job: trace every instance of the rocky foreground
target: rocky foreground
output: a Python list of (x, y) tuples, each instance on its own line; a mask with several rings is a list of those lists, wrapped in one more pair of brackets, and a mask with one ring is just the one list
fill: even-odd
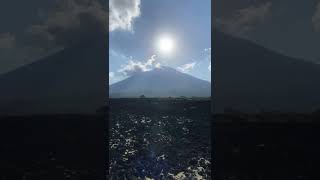
[(210, 101), (206, 100), (159, 99), (112, 99), (110, 103), (110, 139), (109, 143), (110, 157), (110, 179), (210, 179), (211, 171), (211, 152), (210, 125), (211, 121), (210, 106)]

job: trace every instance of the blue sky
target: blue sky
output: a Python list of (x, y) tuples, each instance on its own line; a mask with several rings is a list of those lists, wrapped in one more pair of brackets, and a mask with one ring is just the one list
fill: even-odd
[[(146, 71), (163, 66), (169, 66), (181, 71), (202, 79), (210, 81), (211, 73), (210, 69), (211, 43), (211, 1), (209, 0), (150, 0), (110, 0), (109, 4), (109, 82), (111, 84), (128, 77), (135, 71)], [(161, 51), (159, 47), (159, 42), (164, 37), (169, 37), (170, 41), (173, 42), (173, 47), (169, 53)]]

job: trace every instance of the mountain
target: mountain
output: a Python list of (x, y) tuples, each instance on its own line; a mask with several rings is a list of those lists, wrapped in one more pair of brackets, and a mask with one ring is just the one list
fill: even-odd
[(306, 111), (311, 111), (320, 107), (320, 65), (301, 59), (293, 58), (285, 56), (258, 45), (252, 42), (227, 35), (218, 31), (214, 31), (212, 44), (213, 54), (213, 70), (212, 77), (214, 84), (213, 95), (214, 111), (219, 112), (226, 108), (231, 108), (243, 111), (291, 111), (295, 112)]
[(211, 93), (211, 85), (208, 81), (201, 80), (192, 76), (178, 71), (170, 67), (164, 66), (163, 67), (154, 69), (150, 71), (143, 72), (137, 73), (130, 77), (114, 84), (110, 85), (109, 92), (110, 97), (139, 97), (140, 95), (144, 95), (148, 97), (167, 97), (171, 96), (173, 97), (184, 96), (193, 97), (191, 96), (200, 97), (210, 97)]
[(99, 108), (104, 105), (104, 98), (107, 91), (105, 85), (107, 72), (107, 56), (105, 43), (97, 42), (91, 42), (89, 43), (81, 43), (64, 49), (56, 53), (27, 65), (21, 67), (15, 70), (0, 76), (0, 114), (30, 114), (63, 113), (93, 113)]
[[(285, 56), (249, 41), (216, 31), (212, 32), (213, 40), (212, 44), (213, 54), (212, 76), (213, 84), (213, 111), (220, 112), (227, 108), (231, 108), (243, 111), (311, 111), (320, 108), (320, 65), (309, 61)], [(26, 113), (30, 114), (41, 113), (89, 113), (94, 112), (104, 104), (104, 98), (108, 90), (106, 85), (107, 69), (107, 60), (106, 45), (102, 43), (82, 43), (66, 48), (58, 52), (0, 76), (0, 114), (15, 114)], [(168, 67), (163, 67), (151, 71), (139, 73), (120, 82), (114, 84), (109, 87), (111, 97), (138, 97), (143, 94), (148, 97), (155, 96), (210, 96), (211, 92), (210, 83), (180, 72)]]

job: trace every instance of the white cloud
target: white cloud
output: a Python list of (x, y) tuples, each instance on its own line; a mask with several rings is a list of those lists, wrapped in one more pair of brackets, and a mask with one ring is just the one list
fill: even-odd
[(113, 77), (115, 76), (114, 72), (109, 72), (109, 79), (115, 78)]
[(161, 66), (161, 64), (160, 63), (156, 63), (155, 66), (155, 68), (160, 68)]
[(124, 60), (131, 59), (133, 58), (131, 57), (129, 57), (123, 54), (122, 53), (115, 50), (111, 48), (110, 50), (109, 48), (109, 57), (114, 57), (119, 58)]
[(136, 61), (130, 60), (129, 59), (128, 64), (122, 65), (122, 68), (118, 70), (118, 72), (125, 76), (131, 76), (135, 74), (140, 72), (144, 72), (149, 71), (155, 68), (160, 68), (161, 66), (161, 64), (157, 62), (156, 61), (156, 55), (152, 55), (150, 59), (147, 60), (147, 62)]
[(139, 17), (141, 13), (140, 12), (140, 8), (141, 0), (110, 0), (109, 3), (109, 32), (111, 32), (118, 29), (121, 30), (127, 30), (131, 31), (132, 30), (132, 26), (135, 18)]
[(141, 62), (140, 61), (136, 62), (132, 60), (131, 60), (128, 62), (129, 63), (125, 65), (118, 71), (124, 73), (126, 75), (130, 76), (134, 74), (134, 73), (141, 72), (149, 71), (150, 69), (147, 68), (146, 65)]
[(110, 84), (114, 83), (117, 79), (119, 77), (116, 77), (114, 72), (109, 72), (109, 84)]
[(157, 55), (152, 55), (150, 59), (148, 59), (148, 60), (145, 64), (145, 66), (150, 66), (148, 67), (152, 66), (151, 67), (155, 64), (156, 58), (155, 60), (156, 56)]
[(204, 50), (206, 54), (206, 59), (209, 61), (208, 70), (211, 71), (211, 47), (209, 48), (205, 48), (205, 50)]
[(196, 64), (196, 62), (191, 62), (193, 63), (188, 63), (181, 66), (177, 67), (177, 71), (178, 70), (185, 73), (188, 72), (193, 69)]
[(228, 18), (222, 18), (217, 20), (217, 22), (221, 29), (222, 30), (229, 33), (241, 33), (244, 31), (250, 30), (253, 26), (262, 21), (268, 16), (271, 14), (271, 9), (272, 3), (270, 2), (266, 2), (266, 3), (256, 6), (252, 6), (242, 9), (238, 10), (236, 15), (232, 17)]
[(317, 5), (316, 10), (312, 18), (312, 22), (314, 30), (318, 32), (320, 32), (320, 1)]

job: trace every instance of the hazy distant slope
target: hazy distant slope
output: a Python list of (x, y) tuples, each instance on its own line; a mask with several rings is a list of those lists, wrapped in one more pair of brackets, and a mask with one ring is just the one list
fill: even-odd
[(109, 90), (110, 94), (110, 97), (139, 97), (140, 95), (144, 95), (150, 97), (167, 97), (171, 96), (173, 97), (182, 96), (186, 96), (209, 97), (211, 93), (211, 85), (208, 81), (201, 80), (192, 76), (178, 71), (172, 68), (166, 66), (149, 71), (138, 73), (124, 80), (111, 85)]
[(0, 113), (16, 113), (14, 114), (25, 113), (31, 114), (40, 113), (84, 113), (93, 112), (103, 105), (107, 90), (105, 86), (107, 72), (106, 63), (107, 55), (105, 47), (102, 43), (83, 43), (72, 47), (67, 48), (57, 53), (28, 65), (24, 66), (6, 74), (0, 76)]
[(217, 31), (213, 33), (213, 53), (214, 70), (213, 77), (215, 85), (214, 94), (214, 109), (219, 112), (226, 107), (230, 107), (249, 111), (256, 110), (264, 110), (268, 111), (272, 110), (289, 111), (307, 111), (320, 107), (320, 66), (316, 64), (299, 59), (291, 58), (272, 51), (251, 42), (229, 36)]

